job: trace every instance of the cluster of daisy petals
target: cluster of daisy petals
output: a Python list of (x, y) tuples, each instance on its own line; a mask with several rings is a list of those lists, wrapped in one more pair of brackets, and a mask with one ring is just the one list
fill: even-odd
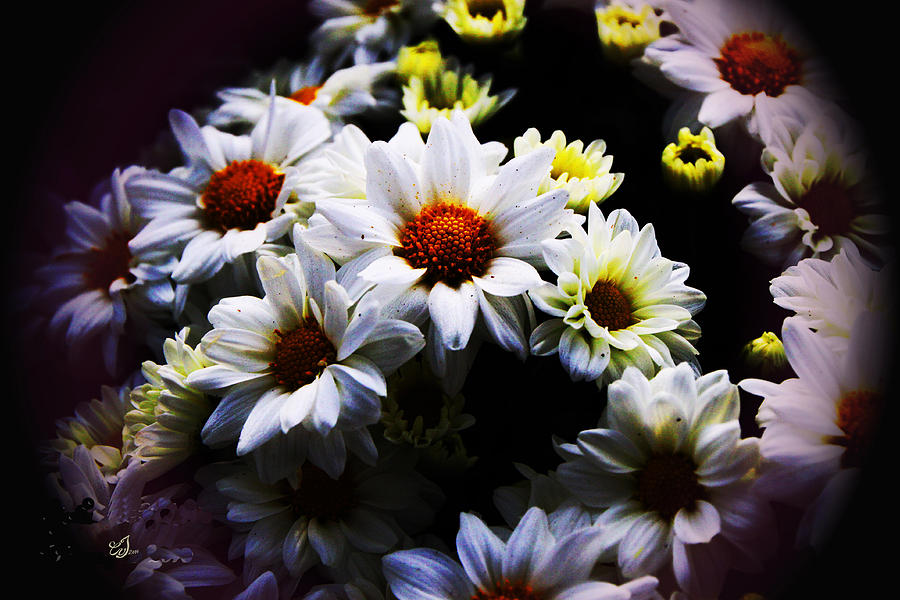
[[(816, 57), (773, 11), (732, 1), (602, 2), (597, 5), (598, 39), (608, 60), (635, 68), (647, 82), (671, 93), (682, 139), (702, 138), (704, 153), (721, 158), (711, 130), (756, 148), (767, 180), (748, 184), (732, 202), (751, 219), (743, 247), (785, 270), (770, 281), (774, 303), (792, 312), (779, 331), (752, 345), (758, 363), (776, 359), (796, 376), (732, 382), (726, 370), (703, 371), (696, 344), (706, 295), (688, 284), (689, 265), (664, 257), (652, 223), (640, 223), (626, 208), (600, 209), (623, 182), (601, 140), (581, 141), (523, 126), (512, 147), (476, 136), (473, 128), (504, 106), (514, 91), (490, 96), (490, 83), (443, 56), (426, 34), (441, 19), (467, 43), (504, 49), (528, 26), (519, 0), (318, 0), (315, 58), (247, 88), (226, 88), (204, 120), (177, 109), (170, 113), (171, 130), (184, 160), (168, 172), (137, 166), (116, 170), (90, 203), (66, 204), (67, 241), (38, 273), (41, 299), (55, 304), (46, 327), (63, 338), (73, 354), (99, 356), (110, 375), (129, 378), (57, 423), (58, 437), (44, 448), (50, 482), (65, 510), (89, 513), (88, 536), (113, 555), (126, 540), (135, 551), (123, 586), (147, 597), (188, 598), (197, 586), (240, 600), (302, 597), (311, 600), (579, 600), (719, 597), (729, 571), (760, 569), (774, 550), (773, 501), (794, 504), (804, 512), (798, 536), (814, 546), (824, 541), (868, 454), (885, 400), (882, 341), (891, 319), (887, 230), (852, 124), (831, 99)], [(479, 424), (464, 408), (462, 390), (482, 344), (494, 344), (518, 358), (553, 356), (573, 382), (590, 382), (603, 415), (571, 439), (545, 440), (559, 455), (558, 469), (541, 474), (519, 463), (522, 482), (497, 488), (493, 500), (505, 523), (488, 525), (478, 514), (461, 511), (454, 549), (429, 532), (446, 492), (422, 474), (430, 465), (463, 473), (471, 463), (459, 432)], [(387, 139), (373, 141), (353, 117), (407, 118)], [(760, 438), (741, 434), (741, 390), (759, 400)], [(145, 339), (154, 354), (136, 370), (120, 363), (121, 345)], [(700, 175), (689, 189), (707, 192), (717, 179)], [(177, 467), (194, 477), (162, 489)]]

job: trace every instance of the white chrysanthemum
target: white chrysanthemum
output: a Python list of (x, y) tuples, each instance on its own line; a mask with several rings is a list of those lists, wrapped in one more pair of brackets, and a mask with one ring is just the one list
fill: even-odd
[(236, 530), (232, 551), (240, 550), (253, 573), (282, 564), (292, 576), (300, 576), (315, 565), (338, 566), (351, 552), (383, 553), (393, 549), (407, 533), (404, 529), (404, 513), (434, 514), (428, 499), (434, 486), (411, 469), (407, 461), (398, 455), (385, 454), (375, 468), (351, 461), (339, 477), (334, 478), (307, 462), (288, 478), (269, 485), (262, 482), (252, 468), (235, 464), (225, 475), (210, 483), (227, 499), (226, 519)]
[(381, 58), (395, 56), (401, 47), (411, 41), (413, 37), (429, 28), (437, 18), (440, 2), (432, 0), (314, 0), (309, 8), (324, 21), (313, 34), (312, 43), (320, 56), (326, 57), (331, 65), (341, 65), (350, 59), (355, 64), (375, 62)]
[(824, 62), (818, 59), (805, 40), (789, 24), (789, 20), (770, 3), (747, 3), (736, 0), (670, 0), (665, 6), (669, 19), (677, 25), (680, 34), (661, 38), (647, 47), (643, 55), (659, 68), (664, 76), (678, 86), (702, 98), (697, 119), (706, 126), (717, 128), (735, 119), (742, 119), (752, 134), (763, 135), (772, 114), (812, 115), (820, 99), (832, 96)]
[(534, 265), (543, 266), (540, 242), (553, 238), (573, 222), (574, 214), (565, 208), (567, 193), (559, 190), (537, 195), (537, 187), (551, 166), (552, 150), (541, 149), (497, 167), (504, 154), (502, 145), (478, 143), (466, 118), (456, 110), (451, 120), (437, 119), (425, 145), (401, 153), (392, 143), (374, 142), (365, 151), (365, 197), (317, 198), (316, 207), (349, 244), (362, 239), (376, 247), (364, 255), (374, 259), (360, 275), (375, 284), (377, 294), (393, 298), (387, 308), (405, 320), (430, 327), (427, 334), (431, 365), (437, 375), (445, 375), (445, 354), (466, 349), (479, 315), (495, 342), (523, 357), (527, 352), (523, 321), (528, 319), (519, 306), (523, 292), (541, 282)]
[(535, 128), (530, 128), (521, 136), (514, 139), (514, 153), (517, 158), (542, 147), (548, 147), (554, 150), (555, 154), (549, 175), (541, 184), (538, 191), (542, 193), (555, 189), (565, 189), (569, 194), (568, 207), (580, 213), (586, 213), (590, 203), (600, 204), (619, 188), (624, 178), (624, 173), (609, 173), (613, 160), (613, 155), (604, 155), (606, 144), (603, 140), (594, 140), (585, 148), (582, 140), (575, 140), (567, 145), (565, 134), (557, 129), (546, 141), (542, 142), (540, 132)]
[(559, 353), (561, 362), (573, 380), (596, 380), (599, 386), (620, 377), (628, 366), (636, 366), (649, 377), (659, 368), (685, 361), (694, 363), (697, 352), (690, 342), (700, 336), (699, 328), (692, 318), (705, 304), (704, 293), (683, 284), (690, 272), (687, 265), (661, 257), (652, 223), (639, 228), (633, 217), (623, 209), (612, 211), (606, 220), (596, 204), (589, 207), (587, 234), (580, 228), (572, 230), (573, 238), (544, 241), (544, 258), (557, 277), (557, 284), (544, 283), (528, 292), (537, 307), (553, 317), (539, 325), (531, 334), (531, 351), (538, 356)]
[(785, 118), (773, 119), (770, 135), (765, 141), (762, 163), (773, 182), (753, 182), (735, 196), (732, 203), (750, 218), (751, 224), (741, 241), (746, 249), (772, 263), (790, 266), (806, 256), (828, 258), (852, 241), (871, 263), (883, 259), (888, 241), (889, 219), (875, 189), (867, 180), (865, 151), (846, 116), (837, 111), (829, 111), (805, 120)]
[(765, 462), (761, 471), (760, 489), (773, 497), (796, 504), (805, 505), (821, 494), (816, 507), (807, 514), (813, 543), (827, 539), (829, 517), (839, 514), (842, 503), (847, 501), (845, 482), (863, 466), (878, 430), (886, 403), (885, 388), (887, 379), (884, 341), (886, 337), (881, 317), (874, 313), (862, 313), (855, 322), (844, 352), (836, 352), (825, 336), (809, 330), (805, 321), (797, 317), (785, 319), (782, 336), (787, 357), (797, 377), (777, 383), (750, 378), (739, 383), (741, 388), (764, 399), (757, 414), (757, 421), (764, 429), (760, 442), (760, 450)]
[(169, 277), (175, 262), (159, 252), (130, 248), (130, 241), (141, 233), (147, 222), (132, 209), (130, 186), (133, 181), (144, 176), (145, 170), (139, 167), (130, 167), (122, 171), (117, 170), (95, 192), (98, 208), (76, 201), (66, 204), (66, 244), (55, 252), (52, 262), (39, 270), (36, 275), (42, 282), (42, 294), (60, 304), (49, 324), (51, 331), (65, 332), (66, 345), (75, 355), (89, 341), (100, 338), (104, 364), (109, 373), (115, 373), (117, 353), (120, 338), (125, 332), (126, 322), (146, 327), (148, 318), (154, 312), (171, 313), (175, 293)]
[(221, 132), (210, 126), (200, 127), (189, 114), (174, 109), (170, 114), (171, 127), (189, 164), (168, 174), (150, 173), (135, 179), (130, 187), (136, 211), (151, 221), (128, 245), (133, 252), (169, 252), (181, 257), (172, 277), (182, 285), (208, 280), (226, 264), (288, 234), (294, 223), (311, 213), (312, 206), (293, 197), (294, 165), (331, 136), (329, 121), (319, 110), (296, 103), (292, 106), (277, 102), (272, 93), (268, 112), (248, 136), (236, 136)]
[(591, 571), (604, 546), (603, 534), (598, 528), (587, 526), (564, 531), (554, 530), (546, 513), (534, 506), (521, 519), (507, 541), (503, 541), (476, 516), (466, 513), (460, 513), (460, 528), (456, 542), (460, 563), (435, 550), (421, 548), (396, 552), (383, 558), (384, 571), (392, 592), (400, 600), (501, 600), (514, 598), (520, 600), (622, 600), (651, 598), (658, 582), (652, 577), (645, 577), (621, 586), (591, 578)]
[(81, 447), (88, 451), (106, 480), (113, 484), (117, 479), (117, 474), (127, 460), (124, 436), (125, 416), (131, 407), (130, 400), (131, 387), (127, 385), (117, 388), (101, 385), (101, 398), (78, 404), (75, 409), (75, 416), (56, 420), (57, 438), (42, 447), (45, 463), (55, 465), (60, 453), (71, 459), (76, 448)]
[(148, 361), (143, 362), (142, 372), (148, 383), (133, 390), (131, 394), (131, 403), (134, 408), (125, 414), (126, 442), (129, 447), (129, 455), (138, 460), (154, 463), (154, 473), (162, 474), (180, 463), (197, 451), (201, 444), (200, 435), (203, 426), (213, 409), (213, 403), (206, 395), (186, 384), (185, 379), (193, 372), (213, 365), (198, 349), (191, 348), (186, 342), (190, 330), (184, 328), (172, 338), (164, 340), (163, 349), (165, 363), (161, 365)]
[(892, 319), (893, 295), (891, 287), (893, 283), (893, 266), (889, 265), (879, 270), (874, 270), (863, 260), (854, 244), (847, 244), (829, 261), (812, 258), (802, 260), (771, 281), (770, 291), (776, 304), (786, 309), (794, 311), (800, 320), (823, 336), (849, 338), (852, 326), (863, 312), (876, 313), (886, 323), (885, 328), (891, 330), (889, 323)]
[(471, 69), (465, 69), (446, 60), (444, 65), (431, 75), (426, 77), (411, 76), (403, 88), (402, 102), (403, 108), (400, 112), (406, 119), (415, 124), (422, 133), (428, 133), (436, 119), (441, 117), (449, 118), (453, 111), (460, 110), (474, 127), (489, 118), (513, 98), (517, 90), (508, 89), (496, 94), (491, 94), (492, 77), (486, 76), (475, 79), (471, 73)]
[[(395, 70), (394, 62), (358, 65), (338, 70), (328, 75), (321, 61), (315, 58), (310, 64), (296, 66), (287, 76), (287, 81), (276, 98), (276, 102), (289, 104), (293, 102), (319, 109), (339, 127), (343, 119), (371, 109), (389, 104), (396, 100), (386, 89), (378, 89), (377, 84)], [(262, 119), (268, 111), (270, 99), (268, 94), (258, 88), (227, 88), (216, 93), (222, 104), (207, 117), (208, 123), (218, 127), (239, 123), (247, 123), (254, 125)]]
[(650, 381), (637, 369), (631, 368), (609, 386), (608, 403), (599, 428), (579, 433), (576, 444), (566, 444), (558, 448), (567, 458), (557, 471), (559, 481), (589, 507), (605, 509), (596, 524), (617, 550), (619, 567), (626, 578), (660, 572), (671, 567), (680, 588), (699, 597), (716, 597), (728, 566), (744, 568), (756, 564), (751, 541), (767, 539), (762, 526), (769, 522), (768, 506), (755, 499), (749, 489), (759, 458), (758, 439), (741, 439), (738, 390), (724, 370), (697, 377), (688, 365), (684, 364), (664, 369)]
[(201, 349), (215, 365), (192, 372), (185, 381), (194, 388), (224, 396), (202, 430), (204, 442), (212, 445), (238, 440), (237, 453), (241, 456), (299, 425), (323, 437), (342, 427), (355, 428), (377, 422), (380, 416), (380, 397), (386, 393), (385, 373), (390, 373), (414, 355), (425, 345), (421, 333), (410, 323), (381, 318), (379, 304), (369, 295), (363, 295), (368, 286), (356, 280), (353, 262), (336, 274), (330, 259), (299, 242), (296, 253), (281, 259), (263, 256), (257, 261), (260, 278), (266, 293), (263, 299), (247, 296), (225, 299), (210, 310), (209, 319), (214, 328), (202, 338)]

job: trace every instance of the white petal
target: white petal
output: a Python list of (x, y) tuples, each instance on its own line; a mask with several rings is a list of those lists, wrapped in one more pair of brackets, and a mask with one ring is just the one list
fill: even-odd
[(712, 504), (703, 500), (698, 500), (693, 510), (682, 508), (676, 513), (673, 524), (674, 533), (683, 543), (690, 544), (705, 543), (710, 541), (720, 531), (721, 521), (718, 511)]
[(497, 296), (512, 296), (524, 293), (534, 287), (540, 285), (542, 281), (536, 269), (528, 263), (514, 258), (504, 257), (499, 257), (490, 260), (487, 265), (487, 270), (482, 277), (473, 276), (472, 280), (484, 291)]
[(465, 282), (455, 289), (448, 286), (442, 282), (438, 282), (433, 287), (428, 297), (428, 307), (431, 318), (438, 331), (443, 345), (450, 350), (460, 350), (467, 345), (474, 326), (478, 312), (478, 305), (477, 294), (473, 283)]

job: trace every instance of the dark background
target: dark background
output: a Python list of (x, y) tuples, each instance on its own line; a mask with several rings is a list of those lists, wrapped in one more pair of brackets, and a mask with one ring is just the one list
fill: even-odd
[[(90, 189), (115, 168), (148, 160), (145, 149), (165, 138), (169, 108), (192, 110), (211, 102), (214, 89), (239, 83), (252, 67), (265, 67), (281, 56), (302, 57), (312, 24), (303, 2), (157, 1), (150, 3), (93, 2), (88, 5), (24, 6), (15, 24), (24, 38), (9, 44), (4, 91), (11, 101), (5, 122), (12, 127), (6, 173), (13, 174), (7, 200), (6, 273), (12, 278), (27, 275), (35, 263), (28, 254), (58, 244), (62, 229), (61, 204), (72, 199), (86, 200)], [(777, 330), (784, 313), (773, 309), (765, 282), (776, 274), (735, 249), (734, 237), (747, 223), (727, 202), (745, 181), (722, 181), (714, 204), (686, 207), (661, 191), (654, 162), (641, 159), (638, 141), (659, 137), (659, 116), (666, 104), (626, 74), (606, 68), (594, 58), (593, 22), (576, 11), (559, 10), (528, 26), (525, 64), (490, 64), (487, 57), (470, 57), (494, 76), (497, 90), (507, 81), (526, 81), (517, 98), (478, 133), (482, 139), (500, 139), (507, 144), (527, 126), (537, 126), (545, 137), (556, 127), (585, 141), (603, 137), (616, 158), (612, 170), (626, 170), (625, 183), (603, 208), (627, 207), (641, 223), (654, 222), (663, 255), (693, 266), (688, 283), (705, 291), (711, 300), (697, 319), (703, 328), (700, 348), (704, 371), (729, 367), (734, 382), (741, 378), (737, 349), (765, 328)], [(473, 454), (493, 457), (497, 451), (544, 471), (559, 462), (534, 440), (545, 426), (569, 439), (595, 420), (601, 406), (589, 401), (595, 392), (586, 383), (548, 423), (540, 419), (546, 409), (535, 389), (549, 392), (566, 381), (555, 359), (529, 359), (526, 370), (495, 348), (486, 347), (476, 364), (466, 391), (469, 410), (491, 400), (495, 409), (478, 413), (479, 434), (469, 434)], [(31, 459), (31, 447), (53, 434), (52, 420), (70, 414), (74, 404), (97, 396), (99, 383), (110, 383), (99, 374), (72, 372), (58, 346), (17, 335), (30, 307), (17, 305), (9, 285), (6, 336), (13, 384), (8, 387), (13, 448), (8, 488), (20, 491), (14, 499), (26, 544), (39, 538), (40, 522), (28, 510), (38, 506), (38, 470)], [(897, 69), (888, 50), (892, 32), (886, 20), (825, 8), (822, 2), (782, 2), (813, 37), (833, 67), (847, 97), (846, 106), (862, 122), (887, 201), (892, 199), (892, 143), (896, 134), (895, 99), (886, 91)], [(761, 578), (758, 592), (776, 586), (784, 598), (799, 594), (833, 598), (877, 592), (894, 555), (878, 542), (892, 540), (896, 519), (887, 489), (896, 455), (883, 435), (878, 457), (827, 553), (811, 563), (772, 565), (788, 574), (777, 582)], [(35, 581), (37, 597), (80, 590), (104, 598), (88, 562), (75, 560), (53, 569), (53, 576)], [(511, 468), (478, 465), (483, 484), (457, 493), (462, 508), (491, 512), (490, 501), (482, 492), (517, 479)], [(482, 434), (501, 428), (523, 432), (509, 444)], [(493, 376), (506, 368), (527, 372), (516, 385)], [(445, 53), (465, 55), (447, 32), (439, 33)], [(897, 410), (891, 406), (884, 421), (890, 423)], [(39, 353), (39, 363), (21, 360)], [(538, 11), (542, 2), (533, 2), (528, 11)], [(711, 324), (732, 323), (729, 331)]]

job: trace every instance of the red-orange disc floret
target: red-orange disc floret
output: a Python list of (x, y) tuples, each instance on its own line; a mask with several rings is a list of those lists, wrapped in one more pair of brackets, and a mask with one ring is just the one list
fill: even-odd
[(456, 287), (473, 276), (481, 276), (485, 273), (488, 261), (493, 257), (495, 246), (489, 222), (471, 208), (447, 202), (425, 206), (418, 215), (403, 228), (400, 235), (401, 248), (395, 250), (395, 254), (407, 260), (413, 268), (427, 268), (424, 279), (428, 283), (433, 284), (440, 281), (452, 287)]
[(123, 233), (117, 232), (108, 237), (103, 248), (91, 248), (87, 257), (87, 265), (83, 275), (86, 287), (90, 289), (98, 289), (107, 291), (112, 283), (119, 278), (124, 278), (127, 283), (132, 283), (136, 279), (129, 269), (132, 256), (128, 247), (129, 238)]
[(321, 85), (314, 86), (309, 86), (301, 88), (296, 91), (289, 96), (292, 100), (305, 105), (310, 105), (317, 97), (318, 93), (323, 86)]
[(584, 302), (593, 320), (602, 327), (606, 327), (611, 331), (625, 329), (634, 323), (630, 301), (611, 281), (598, 281), (586, 296)]
[(764, 92), (771, 97), (776, 97), (782, 94), (787, 86), (800, 83), (802, 73), (801, 62), (798, 52), (787, 44), (780, 36), (772, 36), (759, 32), (747, 32), (732, 35), (721, 48), (719, 58), (714, 59), (723, 80), (728, 82), (732, 88), (741, 93), (753, 95)]
[(286, 333), (276, 329), (275, 332), (280, 338), (276, 345), (276, 359), (270, 365), (279, 384), (291, 390), (295, 390), (315, 380), (325, 367), (336, 360), (336, 350), (322, 331), (315, 319), (309, 318), (299, 327)]
[(371, 17), (376, 17), (393, 7), (399, 4), (399, 0), (367, 0), (367, 1), (362, 8), (363, 13)]
[(492, 591), (479, 590), (473, 595), (471, 600), (541, 600), (540, 596), (536, 594), (531, 585), (520, 583), (513, 583), (509, 579), (505, 579), (502, 583), (496, 585)]
[(204, 215), (211, 225), (226, 230), (235, 228), (243, 230), (252, 230), (259, 224), (270, 220), (285, 178), (284, 173), (277, 172), (270, 164), (254, 159), (234, 161), (224, 168), (212, 174), (202, 196), (202, 203)]
[(846, 446), (841, 462), (842, 466), (850, 468), (859, 467), (863, 465), (879, 425), (884, 406), (884, 396), (874, 390), (856, 390), (844, 395), (839, 405), (837, 425), (846, 433), (845, 437), (833, 440), (836, 444)]

